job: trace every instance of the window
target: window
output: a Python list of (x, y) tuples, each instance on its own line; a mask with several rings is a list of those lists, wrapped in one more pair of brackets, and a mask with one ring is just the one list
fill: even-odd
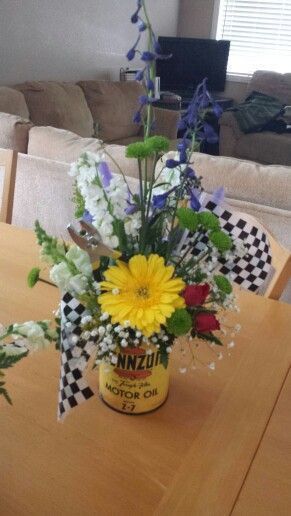
[(231, 44), (228, 65), (228, 74), (233, 75), (247, 76), (252, 75), (255, 70), (262, 69), (276, 71), (283, 73), (291, 71), (291, 0), (220, 0), (219, 5), (216, 38), (230, 40)]

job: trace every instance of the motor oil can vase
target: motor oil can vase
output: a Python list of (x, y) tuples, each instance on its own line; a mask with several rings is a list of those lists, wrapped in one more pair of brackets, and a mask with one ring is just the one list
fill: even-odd
[(165, 368), (162, 363), (160, 351), (154, 346), (149, 345), (142, 348), (125, 348), (120, 351), (116, 365), (101, 363), (99, 367), (99, 392), (102, 399), (107, 405), (116, 410), (128, 414), (140, 414), (153, 411), (164, 403), (168, 395), (169, 381), (169, 367)]

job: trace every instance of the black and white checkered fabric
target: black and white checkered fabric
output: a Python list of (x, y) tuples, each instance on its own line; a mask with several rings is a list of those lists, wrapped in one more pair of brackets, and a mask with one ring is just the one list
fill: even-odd
[[(237, 257), (231, 262), (227, 262), (223, 259), (219, 260), (219, 265), (215, 270), (225, 275), (230, 274), (234, 282), (238, 284), (244, 289), (256, 292), (261, 289), (272, 269), (271, 263), (272, 261), (271, 248), (267, 236), (262, 227), (258, 224), (254, 225), (253, 219), (246, 214), (234, 210), (229, 206), (224, 203), (216, 204), (210, 195), (204, 193), (202, 197), (202, 206), (215, 214), (220, 219), (221, 228), (235, 239), (241, 240), (247, 250), (247, 254), (243, 258)], [(208, 242), (207, 234), (201, 235), (197, 240), (193, 234), (188, 233), (183, 240), (180, 250), (182, 255), (188, 245), (194, 244), (190, 252), (197, 257), (204, 249)]]
[(69, 411), (76, 406), (91, 398), (94, 394), (87, 382), (83, 377), (83, 373), (90, 357), (95, 348), (95, 344), (92, 341), (88, 342), (81, 339), (80, 336), (82, 331), (80, 326), (81, 320), (87, 313), (85, 307), (76, 299), (66, 292), (61, 300), (61, 366), (59, 392), (58, 407), (58, 419), (63, 420)]

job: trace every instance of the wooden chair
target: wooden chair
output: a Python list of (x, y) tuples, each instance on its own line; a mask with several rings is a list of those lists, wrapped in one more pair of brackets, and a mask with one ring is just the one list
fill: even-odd
[(17, 157), (17, 152), (12, 150), (0, 149), (0, 175), (2, 173), (1, 169), (4, 168), (4, 177), (2, 183), (2, 197), (0, 191), (0, 197), (1, 201), (0, 208), (0, 222), (3, 222), (11, 224), (12, 218), (13, 203), (15, 186), (16, 177)]
[(273, 276), (265, 291), (264, 296), (272, 299), (278, 300), (281, 296), (288, 282), (291, 277), (291, 252), (279, 244), (271, 234), (266, 229), (271, 247), (272, 255), (272, 265), (275, 271)]
[(280, 298), (291, 276), (291, 252), (280, 244), (278, 242), (268, 229), (259, 221), (254, 217), (248, 214), (247, 217), (255, 225), (261, 226), (268, 238), (271, 247), (273, 275), (270, 280), (263, 294), (265, 297), (276, 300)]

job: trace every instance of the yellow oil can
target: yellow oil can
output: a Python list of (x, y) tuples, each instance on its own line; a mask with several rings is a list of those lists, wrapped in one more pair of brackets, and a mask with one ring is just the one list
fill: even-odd
[(169, 385), (169, 367), (165, 368), (162, 363), (160, 351), (154, 346), (150, 345), (143, 348), (125, 348), (121, 350), (118, 356), (116, 365), (102, 363), (99, 367), (99, 392), (103, 401), (112, 408), (123, 413), (130, 414), (140, 414), (152, 411), (162, 405), (167, 398)]

